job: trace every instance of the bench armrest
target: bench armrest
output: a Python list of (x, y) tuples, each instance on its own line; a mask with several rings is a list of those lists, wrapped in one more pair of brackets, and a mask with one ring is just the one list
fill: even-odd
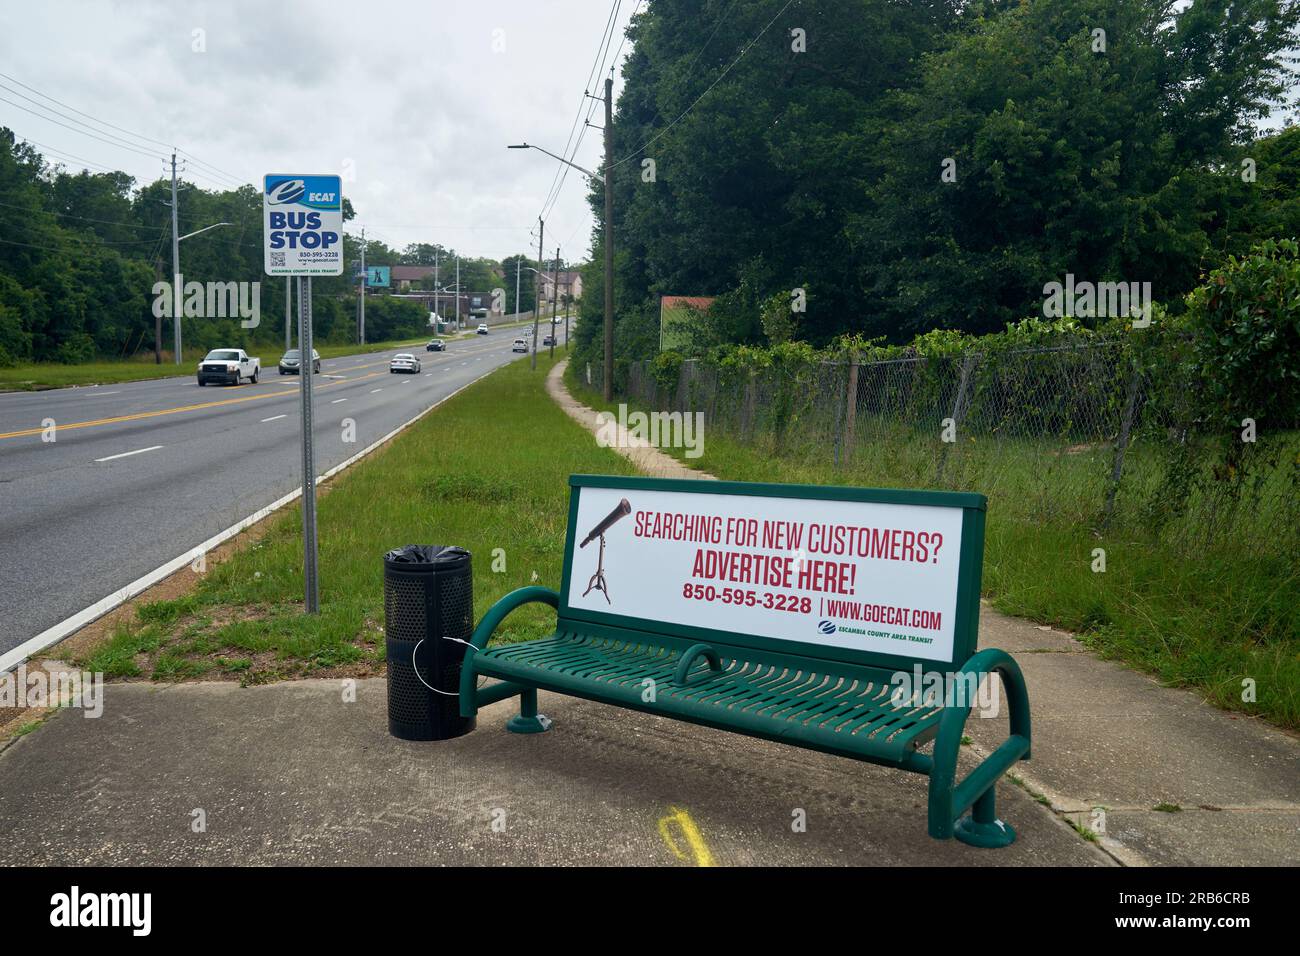
[(525, 604), (534, 602), (547, 604), (553, 608), (558, 608), (559, 596), (557, 592), (549, 588), (537, 586), (527, 586), (510, 592), (494, 603), (477, 625), (470, 639), (462, 664), (459, 696), (462, 717), (474, 717), (478, 707), (475, 698), (475, 671), (473, 662), (476, 652), (486, 646), (498, 626), (512, 611)]
[(986, 675), (997, 673), (1001, 678), (1007, 699), (1010, 733), (1008, 739), (980, 763), (960, 784), (956, 784), (956, 767), (964, 728), (973, 701), (948, 702), (941, 717), (930, 772), (929, 830), (931, 835), (942, 839), (951, 836), (954, 822), (1017, 761), (1030, 759), (1031, 737), (1029, 700), (1022, 673), (1012, 657), (1001, 649), (987, 648), (973, 655), (954, 676), (956, 686), (963, 687), (965, 677), (974, 677), (976, 683)]
[(718, 675), (721, 671), (721, 663), (718, 653), (711, 645), (700, 643), (692, 646), (682, 653), (672, 679), (673, 683), (684, 687), (691, 683), (689, 676), (689, 671), (699, 657), (703, 656), (707, 661), (709, 670), (704, 673), (710, 678)]

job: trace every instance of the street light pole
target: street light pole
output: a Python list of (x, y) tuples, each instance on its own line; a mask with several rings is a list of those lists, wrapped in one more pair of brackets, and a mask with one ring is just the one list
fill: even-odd
[(368, 284), (368, 277), (366, 272), (365, 259), (366, 247), (364, 226), (361, 231), (361, 253), (360, 257), (361, 271), (359, 286), (358, 313), (358, 343), (364, 345), (365, 341), (365, 291)]
[[(613, 166), (612, 153), (612, 77), (605, 80), (605, 125), (604, 129), (605, 161), (604, 174), (592, 172), (541, 147), (526, 143), (507, 145), (511, 149), (535, 149), (603, 183), (605, 188), (604, 246), (605, 258), (604, 357), (605, 370), (603, 395), (607, 401), (612, 398), (613, 332), (613, 232), (612, 228), (613, 208), (612, 179)], [(541, 264), (541, 244), (539, 238), (539, 268)], [(534, 327), (534, 339), (536, 330), (536, 321)]]

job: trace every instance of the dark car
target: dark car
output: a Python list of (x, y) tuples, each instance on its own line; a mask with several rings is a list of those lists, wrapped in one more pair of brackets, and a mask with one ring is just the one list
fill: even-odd
[(426, 351), (435, 352), (441, 352), (446, 351), (446, 345), (444, 341), (440, 339), (433, 339), (426, 344)]
[[(283, 375), (290, 374), (299, 374), (301, 362), (301, 353), (299, 349), (290, 349), (284, 353), (279, 362), (279, 374)], [(313, 348), (312, 352), (313, 366), (313, 373), (319, 373), (321, 369), (321, 361), (319, 353)]]
[(555, 337), (551, 335), (546, 335), (542, 342), (543, 346), (554, 346), (556, 343)]

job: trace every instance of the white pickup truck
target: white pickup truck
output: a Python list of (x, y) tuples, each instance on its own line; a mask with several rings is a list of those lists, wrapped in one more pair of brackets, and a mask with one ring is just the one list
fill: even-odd
[(204, 386), (210, 382), (238, 385), (245, 378), (255, 384), (258, 380), (260, 369), (260, 358), (250, 357), (243, 349), (214, 349), (198, 364), (197, 381), (199, 386)]

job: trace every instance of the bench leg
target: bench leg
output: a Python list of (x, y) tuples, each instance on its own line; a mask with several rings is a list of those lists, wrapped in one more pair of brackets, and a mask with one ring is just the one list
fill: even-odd
[(540, 733), (549, 730), (552, 725), (551, 719), (537, 712), (537, 688), (526, 688), (520, 696), (520, 714), (512, 718), (507, 724), (507, 728), (510, 732), (524, 734)]
[(1016, 838), (1015, 830), (1008, 824), (997, 819), (995, 805), (995, 786), (990, 786), (973, 804), (971, 814), (962, 818), (956, 823), (953, 835), (958, 841), (981, 848), (998, 848), (1010, 845)]

